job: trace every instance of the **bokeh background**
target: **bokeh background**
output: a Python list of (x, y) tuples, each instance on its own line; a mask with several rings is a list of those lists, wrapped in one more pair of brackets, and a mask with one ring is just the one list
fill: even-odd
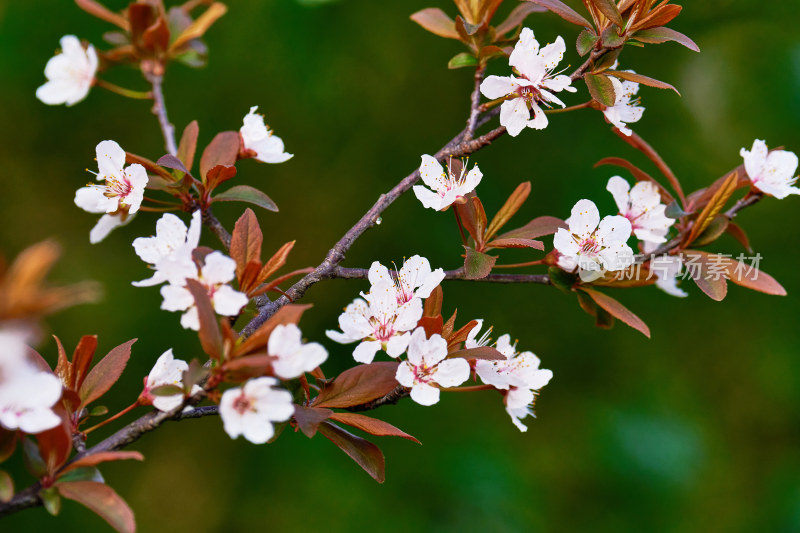
[[(424, 445), (376, 437), (387, 458), (387, 482), (380, 486), (326, 440), (288, 432), (266, 447), (228, 439), (216, 417), (167, 425), (133, 445), (147, 457), (143, 464), (119, 463), (102, 468), (106, 479), (134, 507), (141, 531), (425, 531), (800, 531), (800, 330), (797, 326), (800, 199), (766, 200), (738, 217), (764, 259), (761, 266), (784, 284), (790, 296), (771, 297), (732, 285), (725, 302), (712, 302), (691, 285), (689, 299), (677, 300), (652, 288), (614, 294), (652, 326), (652, 341), (619, 323), (612, 331), (597, 330), (573, 299), (549, 287), (446, 283), (444, 308), (464, 318), (481, 317), (539, 355), (556, 377), (542, 392), (526, 435), (514, 429), (495, 394), (447, 395), (430, 409), (408, 402), (375, 413), (418, 437)], [(207, 69), (170, 68), (165, 89), (171, 119), (180, 131), (191, 119), (199, 119), (202, 144), (222, 129), (237, 129), (249, 106), (256, 104), (296, 158), (277, 167), (243, 161), (238, 180), (264, 189), (281, 207), (280, 213), (259, 212), (268, 251), (297, 238), (292, 268), (318, 264), (328, 248), (376, 199), (464, 126), (472, 73), (446, 70), (447, 59), (461, 51), (460, 44), (426, 33), (407, 18), (423, 6), (456, 10), (447, 0), (231, 0), (230, 11), (207, 36), (211, 59)], [(161, 311), (158, 289), (135, 289), (129, 283), (149, 275), (129, 245), (134, 237), (152, 234), (156, 217), (144, 214), (97, 246), (87, 242), (95, 217), (73, 206), (74, 190), (88, 181), (96, 143), (106, 138), (156, 160), (164, 146), (148, 105), (96, 89), (76, 107), (45, 107), (33, 97), (45, 64), (64, 34), (73, 33), (102, 47), (101, 35), (111, 28), (65, 1), (0, 2), (0, 163), (0, 248), (8, 256), (48, 236), (62, 242), (65, 253), (52, 278), (59, 281), (100, 280), (106, 299), (53, 316), (46, 326), (71, 348), (82, 334), (99, 334), (101, 351), (138, 336), (130, 364), (107, 403), (113, 411), (130, 403), (157, 356), (170, 347), (185, 360), (201, 355), (195, 335), (179, 329), (179, 315)], [(674, 83), (684, 95), (642, 87), (647, 113), (635, 128), (665, 156), (688, 190), (701, 187), (741, 163), (737, 151), (757, 138), (800, 151), (800, 41), (795, 0), (691, 2), (672, 26), (694, 38), (703, 51), (698, 55), (674, 43), (625, 50), (623, 66)], [(503, 138), (475, 157), (485, 175), (478, 193), (492, 213), (520, 181), (531, 180), (534, 192), (515, 224), (543, 214), (565, 217), (578, 198), (593, 198), (607, 215), (614, 209), (605, 185), (614, 169), (592, 167), (603, 156), (623, 156), (656, 171), (613, 134), (598, 112), (586, 110), (554, 118), (545, 133), (529, 130), (516, 139)], [(389, 263), (417, 253), (448, 269), (459, 265), (460, 242), (451, 217), (423, 209), (409, 194), (386, 211), (381, 226), (368, 232), (353, 248), (344, 264), (365, 267), (375, 258)], [(351, 364), (350, 351), (325, 339), (343, 306), (367, 287), (363, 281), (333, 281), (316, 285), (306, 297), (316, 305), (303, 319), (303, 334), (326, 345), (332, 354), (325, 368), (331, 374)], [(2, 530), (107, 531), (106, 523), (78, 505), (66, 501), (59, 519), (33, 509), (4, 520)], [(542, 42), (563, 34), (569, 46), (564, 64), (581, 64), (572, 46), (578, 29), (549, 14), (534, 14), (527, 21)], [(132, 88), (147, 89), (137, 73), (123, 70), (106, 77)], [(229, 204), (216, 211), (229, 228), (244, 206)], [(736, 243), (726, 235), (717, 250), (739, 253)], [(39, 348), (52, 362), (55, 343), (45, 338)], [(111, 8), (122, 9), (124, 0), (106, 0)], [(30, 481), (16, 468), (18, 485)], [(585, 87), (569, 103), (584, 101)], [(517, 3), (506, 0), (501, 15)], [(219, 246), (208, 233), (202, 242)]]

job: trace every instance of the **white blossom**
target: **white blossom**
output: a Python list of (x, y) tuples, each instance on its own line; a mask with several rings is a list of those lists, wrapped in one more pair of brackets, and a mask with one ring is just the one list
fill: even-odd
[(447, 341), (436, 333), (427, 339), (424, 328), (417, 328), (411, 335), (408, 347), (407, 360), (400, 363), (395, 376), (399, 384), (412, 389), (410, 395), (413, 400), (421, 405), (429, 406), (435, 404), (439, 401), (440, 393), (439, 386), (448, 387), (455, 387), (469, 379), (470, 369), (469, 363), (463, 358), (446, 359), (448, 354)]
[(147, 172), (141, 164), (135, 164), (125, 167), (126, 153), (116, 142), (108, 140), (99, 143), (96, 148), (96, 153), (99, 171), (95, 178), (103, 184), (90, 184), (77, 190), (74, 201), (77, 206), (91, 213), (105, 213), (90, 233), (90, 241), (94, 244), (105, 238), (111, 230), (128, 222), (131, 216), (137, 212), (142, 202), (145, 188), (148, 182)]
[(444, 210), (458, 200), (474, 190), (482, 179), (482, 174), (476, 163), (468, 173), (465, 163), (460, 170), (460, 174), (456, 176), (449, 167), (446, 172), (440, 163), (433, 157), (429, 155), (423, 155), (421, 165), (419, 170), (422, 181), (429, 189), (421, 185), (414, 185), (413, 190), (415, 195), (425, 207), (437, 210)]
[(274, 134), (265, 124), (263, 116), (256, 113), (258, 106), (253, 106), (243, 120), (243, 125), (240, 129), (241, 138), (245, 149), (251, 150), (256, 153), (255, 159), (267, 163), (282, 163), (292, 158), (293, 154), (285, 153), (283, 140)]
[(569, 229), (559, 228), (554, 237), (554, 246), (561, 255), (558, 260), (558, 265), (564, 270), (573, 271), (578, 267), (581, 279), (585, 282), (590, 282), (602, 276), (604, 271), (616, 271), (625, 269), (634, 262), (633, 251), (626, 243), (631, 233), (631, 223), (627, 218), (620, 216), (607, 216), (600, 222), (599, 212), (595, 204), (589, 200), (583, 199), (577, 202), (568, 221)]
[(564, 41), (559, 35), (554, 43), (549, 44), (540, 50), (539, 44), (530, 28), (524, 28), (514, 49), (509, 58), (509, 65), (517, 70), (519, 76), (489, 76), (482, 83), (480, 89), (483, 95), (490, 99), (509, 98), (501, 104), (500, 123), (507, 128), (509, 135), (516, 136), (526, 127), (543, 130), (548, 124), (548, 120), (540, 105), (556, 104), (565, 107), (564, 103), (552, 93), (563, 91), (576, 92), (577, 88), (571, 87), (571, 77), (553, 72), (562, 59), (566, 48)]
[[(186, 279), (194, 279), (206, 288), (216, 313), (223, 316), (236, 316), (249, 301), (246, 295), (233, 289), (228, 283), (235, 278), (236, 263), (230, 258), (217, 251), (211, 253), (206, 256), (204, 265), (196, 277)], [(164, 299), (161, 308), (168, 311), (185, 311), (181, 319), (181, 325), (187, 329), (199, 330), (200, 325), (198, 313), (192, 293), (184, 286), (176, 284), (168, 284), (161, 287), (161, 294)]]
[(774, 150), (769, 152), (765, 141), (756, 139), (750, 151), (743, 148), (739, 152), (743, 158), (745, 169), (754, 187), (763, 192), (781, 200), (790, 194), (800, 194), (800, 188), (793, 186), (798, 179), (795, 175), (798, 165), (798, 157), (792, 152), (781, 150)]
[(665, 215), (666, 206), (661, 201), (661, 197), (655, 184), (649, 181), (641, 181), (635, 184), (632, 189), (627, 181), (619, 176), (613, 176), (608, 182), (607, 189), (612, 195), (619, 210), (619, 214), (630, 221), (633, 233), (640, 240), (655, 243), (661, 243), (666, 242), (666, 235), (675, 221)]
[(427, 258), (415, 255), (405, 261), (394, 278), (387, 268), (377, 261), (373, 262), (369, 270), (368, 279), (373, 286), (383, 282), (391, 282), (394, 286), (398, 305), (402, 306), (415, 298), (428, 298), (433, 290), (441, 283), (445, 276), (444, 272), (440, 267), (433, 271)]
[(0, 426), (12, 431), (18, 429), (26, 433), (35, 434), (55, 427), (61, 423), (61, 418), (51, 410), (59, 400), (62, 393), (62, 382), (54, 374), (40, 370), (27, 359), (27, 348), (26, 344), (29, 334), (26, 330), (12, 327), (1, 327), (0, 332)]
[[(534, 413), (529, 406), (534, 402), (536, 391), (547, 385), (553, 376), (552, 370), (540, 369), (540, 359), (530, 351), (518, 352), (509, 335), (504, 333), (494, 344), (495, 348), (507, 359), (503, 360), (478, 360), (475, 367), (476, 373), (484, 383), (497, 389), (506, 391), (505, 396), (506, 409), (515, 425), (523, 432), (528, 429), (518, 420)], [(478, 324), (470, 331), (465, 347), (469, 348), (478, 345), (489, 345), (488, 332), (491, 332), (491, 328), (483, 335), (482, 340), (476, 343), (475, 339), (482, 326), (482, 320), (477, 320)]]
[(151, 265), (155, 271), (152, 277), (132, 284), (138, 287), (152, 286), (165, 282), (181, 285), (186, 278), (194, 277), (197, 272), (197, 267), (192, 257), (192, 252), (199, 244), (201, 224), (201, 214), (198, 210), (193, 213), (191, 223), (188, 229), (180, 218), (170, 213), (165, 214), (156, 222), (156, 235), (151, 237), (141, 237), (134, 240), (133, 245), (136, 253), (142, 260)]
[[(607, 120), (627, 136), (632, 135), (632, 131), (626, 124), (638, 122), (642, 118), (645, 108), (639, 105), (640, 101), (638, 98), (634, 98), (640, 89), (640, 84), (629, 80), (621, 80), (613, 76), (608, 76), (611, 82), (615, 92), (615, 102), (613, 106), (605, 108), (603, 112)], [(629, 70), (626, 72), (635, 73)]]
[(395, 284), (387, 281), (374, 284), (369, 293), (351, 303), (340, 316), (338, 320), (342, 332), (331, 330), (326, 331), (326, 335), (333, 341), (343, 344), (359, 342), (352, 355), (356, 361), (362, 363), (371, 363), (377, 352), (382, 349), (391, 357), (397, 357), (405, 351), (410, 337), (409, 331), (415, 327), (422, 316), (423, 310), (422, 300), (414, 298), (402, 305), (398, 304)]
[[(678, 286), (678, 278), (681, 277), (683, 269), (683, 263), (680, 256), (674, 255), (662, 255), (651, 258), (649, 270), (652, 274), (656, 276), (657, 280), (655, 284), (658, 288), (670, 295), (677, 297), (686, 297), (689, 295)], [(643, 242), (643, 253), (650, 254), (657, 249), (656, 243)]]
[(78, 38), (73, 35), (65, 35), (60, 40), (61, 52), (53, 57), (47, 62), (44, 73), (48, 81), (37, 89), (36, 96), (39, 100), (48, 105), (55, 105), (64, 104), (70, 106), (84, 99), (91, 88), (98, 65), (98, 59), (95, 49), (90, 43), (85, 50)]
[[(183, 388), (183, 375), (189, 368), (186, 361), (174, 358), (171, 348), (161, 355), (145, 380), (145, 386), (142, 396), (149, 398), (156, 409), (164, 412), (168, 412), (180, 406), (184, 399), (184, 394), (164, 395), (156, 395), (150, 394), (151, 390), (164, 385), (174, 385)], [(193, 394), (198, 393), (201, 389), (198, 385), (194, 385), (191, 392)]]
[(276, 387), (279, 382), (273, 377), (260, 377), (246, 382), (243, 387), (233, 388), (225, 391), (221, 398), (219, 410), (226, 433), (234, 439), (241, 435), (254, 444), (263, 444), (273, 437), (274, 433), (273, 423), (286, 421), (290, 419), (294, 412), (292, 401), (292, 395), (287, 391)]
[(327, 351), (320, 343), (303, 343), (301, 331), (297, 325), (293, 324), (281, 325), (275, 327), (268, 340), (268, 354), (273, 356), (272, 367), (275, 374), (282, 379), (293, 379), (299, 377), (305, 372), (309, 372), (320, 366), (328, 357)]

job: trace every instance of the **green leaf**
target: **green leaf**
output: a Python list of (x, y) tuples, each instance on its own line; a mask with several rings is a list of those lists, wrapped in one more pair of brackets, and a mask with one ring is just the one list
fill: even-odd
[(466, 254), (464, 266), (466, 279), (474, 280), (486, 278), (491, 271), (498, 257), (488, 255), (477, 251), (470, 247), (465, 246)]
[(610, 79), (604, 75), (600, 75), (586, 74), (584, 77), (587, 87), (593, 99), (602, 104), (608, 107), (615, 106), (616, 98), (614, 87)]
[(13, 481), (10, 475), (4, 470), (0, 470), (0, 502), (5, 503), (10, 501), (14, 494), (14, 488)]
[(602, 39), (603, 45), (608, 48), (615, 48), (623, 46), (625, 43), (625, 39), (619, 35), (615, 29), (610, 27), (603, 32)]
[(278, 207), (265, 193), (253, 187), (246, 185), (238, 185), (214, 196), (212, 201), (235, 201), (249, 203), (263, 208), (270, 211), (278, 212)]
[(105, 520), (117, 531), (121, 533), (134, 533), (136, 529), (134, 515), (127, 503), (110, 487), (102, 483), (91, 481), (75, 481), (56, 484), (58, 491), (63, 497), (77, 502), (85, 506)]
[(55, 486), (46, 489), (40, 490), (38, 495), (48, 513), (56, 517), (60, 512), (61, 508), (61, 498)]
[(682, 209), (677, 201), (673, 201), (669, 204), (668, 204), (665, 210), (665, 216), (676, 220), (680, 218), (692, 214), (686, 212)]
[(718, 214), (713, 218), (711, 222), (701, 234), (696, 239), (693, 244), (696, 246), (705, 246), (717, 240), (725, 232), (730, 221), (728, 217), (722, 214)]
[(42, 477), (47, 471), (47, 467), (44, 460), (41, 455), (37, 444), (29, 437), (22, 438), (23, 450), (23, 456), (24, 462), (28, 470), (37, 478)]
[(681, 33), (666, 27), (658, 27), (635, 32), (632, 37), (637, 40), (646, 43), (657, 44), (669, 41), (677, 42), (695, 52), (700, 52), (698, 45), (689, 37)]
[(576, 48), (580, 56), (584, 56), (590, 52), (600, 38), (590, 30), (583, 30), (578, 36), (576, 44)]
[(470, 53), (466, 52), (462, 52), (451, 58), (448, 63), (448, 69), (456, 69), (466, 67), (472, 67), (478, 65), (478, 61), (475, 56)]
[(58, 478), (59, 482), (84, 481), (90, 481), (103, 482), (103, 478), (98, 468), (94, 467), (78, 467), (60, 475)]

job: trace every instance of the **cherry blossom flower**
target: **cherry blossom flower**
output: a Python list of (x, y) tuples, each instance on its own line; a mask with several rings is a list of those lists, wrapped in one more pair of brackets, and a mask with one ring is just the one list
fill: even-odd
[(133, 246), (137, 255), (144, 261), (154, 267), (155, 271), (152, 277), (132, 284), (138, 287), (154, 286), (164, 282), (181, 285), (186, 278), (194, 277), (197, 271), (197, 267), (192, 257), (192, 252), (199, 244), (201, 224), (201, 214), (198, 210), (193, 213), (191, 223), (188, 229), (180, 218), (170, 213), (165, 214), (156, 222), (156, 235), (151, 237), (141, 237), (133, 240)]
[[(639, 105), (640, 102), (638, 98), (634, 98), (639, 90), (640, 84), (638, 83), (626, 80), (621, 80), (613, 76), (609, 76), (615, 92), (615, 102), (613, 106), (605, 108), (603, 112), (607, 120), (627, 136), (632, 135), (632, 131), (626, 124), (638, 122), (642, 118), (645, 108)], [(631, 69), (625, 72), (635, 73)]]
[(91, 88), (98, 65), (98, 58), (94, 48), (90, 43), (85, 50), (78, 38), (73, 35), (66, 35), (60, 39), (61, 52), (48, 60), (45, 69), (45, 75), (48, 81), (37, 89), (36, 96), (39, 100), (48, 105), (57, 105), (64, 104), (70, 106), (84, 99)]
[(518, 76), (489, 76), (482, 83), (480, 89), (483, 95), (488, 99), (509, 98), (501, 104), (500, 123), (507, 128), (509, 135), (516, 136), (526, 127), (543, 130), (548, 124), (548, 120), (540, 105), (549, 107), (551, 103), (565, 107), (564, 103), (552, 93), (563, 91), (576, 92), (576, 88), (572, 87), (570, 76), (554, 74), (553, 71), (561, 60), (566, 49), (564, 41), (559, 35), (554, 43), (549, 44), (540, 50), (539, 44), (530, 28), (524, 28), (514, 49), (509, 58), (509, 65), (517, 70)]
[(743, 158), (745, 169), (754, 187), (763, 192), (781, 200), (790, 194), (800, 194), (800, 188), (793, 186), (798, 179), (795, 175), (798, 165), (798, 157), (792, 152), (781, 150), (774, 150), (769, 152), (765, 141), (756, 139), (750, 151), (743, 148), (739, 152)]
[[(246, 295), (233, 289), (228, 283), (235, 278), (235, 270), (236, 264), (234, 260), (217, 251), (206, 256), (204, 265), (196, 277), (186, 279), (194, 279), (206, 287), (213, 306), (216, 313), (223, 316), (236, 316), (249, 301)], [(185, 311), (181, 319), (181, 325), (187, 329), (199, 330), (199, 318), (194, 299), (187, 287), (176, 284), (168, 284), (161, 287), (161, 294), (164, 299), (161, 308), (168, 311)]]
[[(677, 297), (687, 297), (688, 293), (678, 287), (678, 278), (682, 275), (683, 263), (679, 256), (667, 255), (662, 255), (651, 258), (649, 270), (657, 279), (655, 286), (668, 294)], [(657, 244), (649, 242), (643, 242), (643, 254), (652, 254), (657, 248)]]
[(127, 223), (132, 215), (137, 212), (142, 202), (145, 188), (148, 182), (148, 177), (143, 165), (133, 164), (125, 168), (126, 153), (116, 142), (108, 140), (99, 143), (96, 148), (98, 167), (97, 179), (105, 184), (90, 184), (77, 190), (74, 201), (77, 206), (91, 213), (105, 213), (90, 233), (90, 243), (97, 243), (107, 236), (114, 228)]
[(470, 374), (470, 367), (468, 362), (463, 358), (446, 359), (448, 354), (447, 343), (440, 335), (434, 334), (428, 339), (424, 329), (420, 327), (414, 330), (410, 338), (407, 354), (407, 360), (400, 363), (395, 376), (399, 384), (412, 389), (410, 395), (413, 400), (421, 405), (429, 406), (435, 404), (439, 401), (440, 393), (438, 386), (453, 387), (460, 385), (468, 379)]
[[(145, 386), (140, 398), (148, 400), (157, 409), (164, 412), (168, 412), (180, 406), (184, 399), (184, 394), (165, 395), (151, 395), (151, 390), (164, 385), (175, 385), (183, 388), (183, 374), (189, 367), (185, 361), (174, 358), (173, 351), (169, 349), (161, 355), (145, 380)], [(194, 384), (191, 393), (194, 394), (203, 389)]]
[(612, 194), (619, 210), (619, 214), (630, 221), (633, 233), (640, 240), (655, 243), (661, 243), (666, 242), (666, 235), (675, 221), (665, 215), (666, 206), (662, 203), (658, 189), (654, 183), (647, 181), (641, 181), (635, 184), (632, 189), (627, 181), (619, 176), (614, 176), (608, 181), (607, 190)]
[(585, 282), (590, 282), (602, 276), (604, 271), (616, 271), (625, 269), (634, 262), (633, 251), (626, 243), (631, 233), (631, 223), (627, 218), (620, 216), (607, 216), (600, 221), (599, 212), (595, 204), (589, 200), (581, 199), (573, 208), (568, 223), (569, 229), (560, 228), (554, 236), (554, 246), (561, 255), (558, 259), (558, 265), (564, 270), (573, 271), (578, 267), (581, 279)]
[(430, 208), (440, 211), (446, 209), (460, 198), (462, 198), (475, 189), (482, 179), (482, 174), (476, 163), (468, 173), (465, 165), (461, 168), (459, 176), (454, 175), (448, 164), (447, 173), (435, 158), (429, 155), (423, 155), (419, 171), (423, 183), (432, 190), (420, 185), (414, 185), (413, 190), (415, 195), (426, 208)]
[(258, 106), (253, 106), (243, 120), (243, 125), (240, 129), (240, 133), (245, 149), (251, 150), (257, 154), (253, 158), (266, 163), (282, 163), (292, 158), (293, 154), (286, 153), (284, 149), (284, 144), (281, 138), (275, 135), (265, 124), (263, 116), (256, 113)]
[[(500, 390), (508, 391), (505, 395), (506, 410), (512, 418), (512, 422), (523, 432), (528, 429), (518, 420), (530, 414), (534, 415), (529, 406), (535, 401), (535, 392), (549, 383), (553, 376), (552, 370), (540, 369), (540, 359), (530, 351), (517, 353), (516, 344), (512, 344), (510, 336), (506, 334), (499, 337), (494, 345), (496, 349), (505, 356), (506, 360), (478, 360), (475, 367), (476, 373), (483, 382)], [(488, 329), (478, 341), (475, 340), (483, 324), (483, 320), (477, 320), (478, 324), (470, 331), (465, 347), (470, 348), (478, 346), (485, 346), (491, 344), (488, 336), (492, 329)]]
[(254, 444), (264, 444), (274, 435), (273, 423), (286, 421), (290, 419), (294, 412), (294, 407), (292, 403), (292, 396), (288, 391), (275, 387), (280, 382), (272, 377), (260, 377), (246, 382), (243, 387), (233, 388), (225, 391), (221, 398), (219, 411), (226, 432), (230, 437), (235, 439), (241, 435)]
[(302, 343), (301, 331), (297, 325), (293, 324), (277, 325), (268, 339), (268, 353), (275, 358), (272, 362), (272, 368), (276, 375), (283, 379), (293, 379), (299, 377), (305, 372), (309, 372), (320, 366), (328, 357), (327, 351), (320, 343)]
[(18, 429), (26, 433), (35, 434), (55, 427), (61, 423), (61, 418), (53, 412), (52, 408), (60, 399), (62, 392), (62, 385), (60, 379), (50, 372), (41, 371), (28, 361), (26, 343), (30, 333), (23, 329), (10, 327), (0, 328), (0, 426), (12, 431)]
[(378, 351), (382, 349), (391, 357), (397, 357), (405, 351), (410, 337), (409, 331), (416, 326), (423, 313), (422, 301), (418, 298), (414, 298), (402, 305), (398, 304), (395, 285), (387, 281), (374, 284), (369, 293), (349, 304), (338, 320), (342, 332), (331, 330), (325, 331), (329, 339), (342, 344), (347, 344), (360, 341), (359, 345), (354, 349), (353, 356), (356, 361), (362, 363), (371, 363)]
[(405, 261), (401, 268), (394, 278), (387, 268), (377, 261), (373, 262), (369, 270), (368, 279), (373, 286), (383, 282), (391, 282), (395, 288), (398, 305), (402, 306), (415, 298), (428, 298), (433, 290), (441, 283), (445, 276), (444, 271), (440, 268), (432, 271), (428, 260), (416, 254)]

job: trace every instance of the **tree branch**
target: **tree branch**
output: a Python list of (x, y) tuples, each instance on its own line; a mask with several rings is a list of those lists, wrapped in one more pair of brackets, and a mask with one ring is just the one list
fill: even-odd
[[(509, 274), (492, 274), (480, 279), (471, 279), (467, 278), (462, 268), (458, 269), (445, 271), (445, 280), (458, 280), (482, 282), (505, 284), (522, 283), (549, 285), (551, 284), (549, 276), (545, 275)], [(331, 271), (328, 279), (367, 279), (369, 270), (357, 268), (346, 268), (338, 266)]]
[(221, 242), (226, 250), (227, 252), (230, 248), (232, 237), (228, 231), (214, 215), (210, 207), (208, 207), (202, 212), (203, 222), (218, 238)]
[(152, 87), (152, 93), (154, 101), (154, 105), (152, 109), (153, 114), (157, 117), (165, 142), (165, 146), (168, 153), (172, 155), (177, 155), (177, 147), (173, 125), (169, 122), (162, 89), (163, 76), (152, 73), (145, 73), (145, 77)]
[(476, 68), (474, 79), (474, 88), (470, 100), (470, 112), (464, 137), (465, 140), (471, 140), (474, 136), (477, 126), (477, 122), (480, 112), (480, 95), (481, 97), (480, 86), (483, 81), (485, 72), (485, 66), (480, 66)]

